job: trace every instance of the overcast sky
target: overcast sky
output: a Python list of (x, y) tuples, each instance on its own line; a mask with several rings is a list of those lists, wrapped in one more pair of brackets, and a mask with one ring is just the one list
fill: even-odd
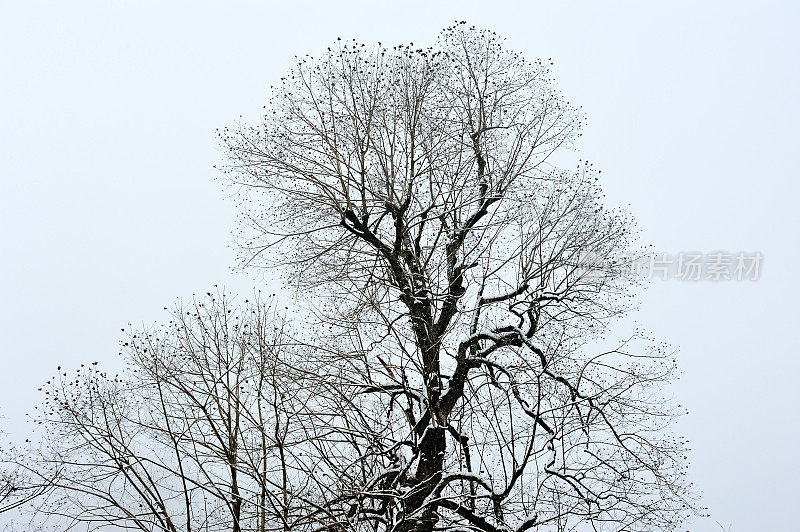
[(690, 525), (692, 531), (735, 531), (800, 531), (797, 502), (800, 467), (799, 363), (797, 344), (798, 186), (797, 156), (800, 85), (800, 11), (795, 3), (667, 2), (662, 9), (649, 2), (368, 2), (97, 2), (0, 2), (0, 410), (12, 438), (25, 436), (25, 416), (40, 399), (35, 389), (61, 365), (69, 367), (96, 360), (114, 368), (122, 326), (162, 319), (163, 307), (219, 284), (240, 292), (269, 285), (263, 277), (232, 273), (234, 213), (211, 166), (220, 161), (213, 131), (242, 115), (254, 117), (265, 102), (268, 85), (282, 75), (294, 54), (317, 53), (338, 36), (365, 41), (430, 43), (440, 29), (458, 18), (496, 31), (529, 57), (553, 57), (560, 87), (590, 118), (579, 154), (602, 168), (609, 204), (629, 204), (645, 239), (661, 251), (760, 251), (764, 257), (761, 279), (755, 282), (657, 282), (645, 293), (637, 320), (658, 337), (678, 345), (682, 377), (672, 391), (690, 411), (679, 428), (692, 442), (692, 474), (713, 517)]

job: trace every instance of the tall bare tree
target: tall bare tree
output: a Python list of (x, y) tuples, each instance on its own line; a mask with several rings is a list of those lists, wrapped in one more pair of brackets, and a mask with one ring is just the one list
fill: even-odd
[(288, 278), (316, 314), (307, 336), (324, 381), (338, 383), (328, 431), (315, 440), (320, 468), (332, 480), (315, 495), (312, 530), (430, 531), (443, 528), (500, 531), (599, 529), (630, 530), (672, 530), (692, 507), (684, 481), (685, 443), (666, 429), (673, 412), (657, 390), (672, 375), (674, 362), (666, 346), (629, 339), (612, 349), (595, 350), (612, 320), (629, 310), (635, 284), (620, 270), (633, 246), (632, 222), (624, 212), (604, 208), (596, 171), (587, 162), (567, 171), (553, 165), (558, 151), (571, 147), (581, 132), (582, 113), (554, 88), (549, 61), (531, 61), (505, 48), (499, 36), (460, 23), (444, 30), (433, 47), (375, 46), (339, 41), (318, 59), (303, 56), (274, 89), (260, 124), (229, 127), (219, 132), (230, 161), (223, 170), (240, 196), (244, 223), (241, 238), (247, 264), (288, 267)]

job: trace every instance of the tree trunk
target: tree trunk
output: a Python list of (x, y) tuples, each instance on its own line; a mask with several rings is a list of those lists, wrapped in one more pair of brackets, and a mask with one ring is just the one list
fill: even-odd
[(430, 504), (424, 510), (420, 511), (427, 499), (442, 479), (444, 458), (446, 447), (446, 439), (445, 428), (431, 424), (426, 429), (419, 445), (419, 462), (415, 477), (416, 482), (412, 484), (411, 489), (403, 504), (403, 515), (396, 528), (396, 532), (431, 532), (439, 519), (438, 512), (438, 505)]

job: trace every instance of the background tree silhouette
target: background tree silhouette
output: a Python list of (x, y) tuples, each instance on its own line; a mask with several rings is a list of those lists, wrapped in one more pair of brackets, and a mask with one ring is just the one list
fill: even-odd
[(303, 487), (288, 488), (289, 472), (311, 478), (311, 471), (288, 450), (308, 440), (307, 427), (296, 420), (314, 387), (306, 383), (301, 364), (293, 369), (293, 343), (284, 340), (284, 331), (271, 306), (260, 300), (236, 306), (221, 292), (175, 308), (170, 321), (148, 330), (133, 330), (122, 344), (128, 366), (124, 375), (107, 375), (96, 363), (84, 365), (73, 374), (62, 372), (47, 382), (40, 422), (46, 429), (41, 447), (19, 465), (40, 478), (55, 478), (51, 495), (36, 502), (41, 516), (56, 516), (56, 527), (82, 523), (101, 528), (107, 526), (146, 531), (267, 530), (293, 528)]

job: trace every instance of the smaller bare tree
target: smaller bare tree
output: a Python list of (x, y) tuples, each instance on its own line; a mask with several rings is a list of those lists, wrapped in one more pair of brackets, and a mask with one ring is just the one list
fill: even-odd
[(72, 376), (62, 371), (47, 383), (41, 422), (45, 429), (45, 444), (29, 471), (43, 479), (58, 474), (54, 486), (57, 494), (42, 501), (37, 508), (40, 513), (66, 520), (66, 526), (84, 522), (96, 529), (108, 526), (147, 531), (260, 531), (292, 528), (297, 513), (295, 495), (304, 489), (288, 486), (299, 462), (290, 449), (296, 441), (306, 441), (305, 429), (294, 427), (307, 395), (302, 392), (303, 374), (288, 363), (293, 355), (281, 324), (269, 305), (259, 301), (235, 309), (225, 295), (209, 295), (202, 300), (174, 309), (170, 322), (150, 330), (132, 332), (122, 346), (129, 366), (125, 375), (109, 376), (94, 364), (83, 366)]

